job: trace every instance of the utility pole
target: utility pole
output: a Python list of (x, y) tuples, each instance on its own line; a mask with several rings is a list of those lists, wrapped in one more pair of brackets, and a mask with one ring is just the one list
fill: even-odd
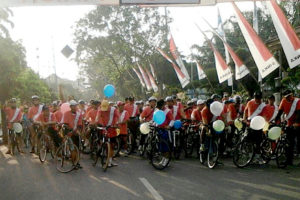
[(52, 57), (53, 61), (53, 66), (55, 77), (55, 88), (58, 89), (58, 80), (56, 70), (56, 65), (55, 56), (55, 52), (54, 41), (53, 36), (51, 36), (52, 48), (52, 53), (53, 59)]
[[(252, 1), (254, 2), (254, 6), (253, 17), (253, 29), (257, 32), (255, 33), (259, 34), (258, 21), (257, 13), (257, 9), (256, 0)], [(260, 73), (258, 70), (258, 81), (260, 86), (260, 90), (263, 91), (262, 84), (262, 78)]]

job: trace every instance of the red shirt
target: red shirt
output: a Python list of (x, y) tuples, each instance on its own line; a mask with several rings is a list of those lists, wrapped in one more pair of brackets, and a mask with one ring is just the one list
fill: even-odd
[(185, 110), (186, 119), (191, 119), (191, 115), (193, 111), (193, 108), (192, 107)]
[(203, 122), (205, 118), (205, 120), (206, 120), (208, 124), (212, 122), (213, 116), (213, 114), (211, 113), (209, 108), (208, 107), (204, 107), (201, 112), (202, 120)]
[(264, 114), (265, 112), (264, 116), (266, 121), (269, 122), (271, 119), (275, 111), (275, 106), (273, 105), (267, 104), (265, 108), (264, 109)]
[(58, 110), (53, 113), (55, 117), (55, 119), (57, 123), (61, 123), (62, 118), (63, 114), (60, 110)]
[[(5, 111), (7, 122), (10, 122), (13, 118), (16, 112), (17, 108), (14, 109), (10, 107), (7, 107), (5, 110)], [(18, 107), (18, 113), (16, 117), (12, 122), (19, 122), (21, 121), (22, 113), (20, 109)], [(8, 123), (8, 129), (11, 129), (12, 127), (12, 123)]]
[(49, 113), (49, 116), (46, 116), (46, 118), (42, 112), (36, 119), (35, 121), (40, 122), (46, 123), (50, 121), (52, 122), (56, 122), (56, 119), (54, 114), (53, 113)]
[(122, 113), (119, 113), (119, 120), (120, 134), (123, 135), (127, 135), (128, 133), (127, 126), (127, 122), (129, 119), (129, 115), (127, 111), (125, 110), (124, 109)]
[[(62, 123), (69, 125), (68, 126), (70, 127), (68, 128), (74, 129), (75, 125), (75, 120), (77, 113), (78, 112), (74, 113), (70, 112), (72, 111), (67, 111), (63, 114)], [(78, 129), (79, 126), (82, 126), (82, 116), (79, 112), (79, 117), (76, 125), (76, 129)]]
[(201, 110), (195, 109), (194, 109), (191, 115), (191, 119), (197, 121), (197, 122), (201, 122), (202, 120)]
[(97, 116), (98, 110), (96, 109), (90, 109), (90, 110), (86, 115), (86, 120), (91, 123), (95, 123), (97, 121), (95, 121)]
[[(290, 102), (287, 101), (286, 98), (283, 98), (280, 104), (279, 109), (280, 110), (281, 110), (287, 115), (289, 114), (291, 107), (295, 98)], [(299, 110), (300, 110), (300, 100), (299, 100), (296, 105), (296, 109), (292, 116), (288, 119), (288, 121), (287, 125), (289, 126), (293, 125), (296, 121), (296, 111)]]
[(153, 116), (153, 115), (155, 108), (151, 108), (151, 106), (148, 106), (144, 108), (143, 111), (140, 116), (142, 120), (143, 119), (145, 118), (145, 121), (148, 122), (152, 120)]
[(33, 120), (33, 119), (37, 114), (41, 105), (36, 105), (38, 106), (33, 106), (29, 108), (28, 113), (28, 118)]
[[(125, 104), (124, 108), (128, 113), (130, 118), (131, 117), (135, 117), (139, 115), (140, 113), (139, 114), (139, 109), (137, 105), (128, 103), (129, 104)], [(132, 112), (136, 111), (135, 112), (135, 113)]]
[[(247, 104), (244, 112), (245, 112), (247, 118), (251, 116), (256, 110), (259, 106), (261, 104), (256, 103), (254, 99), (252, 100), (250, 100)], [(266, 114), (265, 108), (256, 116), (265, 116)]]
[[(119, 120), (119, 113), (117, 109), (113, 107), (108, 107), (110, 108), (106, 111), (103, 111), (99, 110), (97, 114), (96, 120), (98, 124), (100, 124), (104, 126), (108, 126), (108, 123), (110, 119), (111, 116), (112, 118), (112, 124), (111, 122), (110, 126), (116, 126)], [(116, 129), (114, 128), (110, 128), (106, 131), (108, 131), (108, 137), (116, 137), (117, 135)], [(110, 115), (111, 111), (111, 109), (114, 109), (112, 116)]]

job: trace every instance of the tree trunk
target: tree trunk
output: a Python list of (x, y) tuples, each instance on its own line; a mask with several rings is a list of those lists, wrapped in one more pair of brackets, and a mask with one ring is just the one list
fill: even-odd
[(6, 122), (6, 118), (5, 114), (4, 109), (5, 108), (1, 107), (1, 120), (2, 128), (1, 126), (3, 135), (2, 138), (3, 136), (3, 144), (7, 144), (8, 142), (8, 135)]

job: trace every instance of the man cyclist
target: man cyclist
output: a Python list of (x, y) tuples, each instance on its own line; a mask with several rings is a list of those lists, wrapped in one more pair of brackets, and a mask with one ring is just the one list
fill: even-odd
[(129, 119), (129, 115), (127, 111), (124, 108), (125, 103), (118, 100), (117, 105), (119, 113), (119, 119), (118, 123), (120, 130), (120, 137), (121, 141), (124, 145), (124, 151), (125, 155), (128, 154), (127, 145), (127, 138), (128, 132), (127, 127), (127, 123)]
[[(64, 134), (68, 134), (71, 138), (73, 142), (78, 148), (79, 150), (79, 137), (80, 133), (79, 130), (81, 130), (82, 124), (82, 116), (80, 112), (77, 108), (78, 103), (74, 100), (72, 100), (69, 102), (70, 106), (70, 110), (65, 112), (63, 115), (61, 122), (61, 124), (63, 124), (67, 126), (65, 129), (65, 130)], [(76, 168), (82, 168), (78, 161)], [(71, 159), (77, 160), (76, 156)]]
[(54, 114), (56, 122), (59, 123), (60, 123), (63, 115), (61, 111), (60, 110), (59, 106), (58, 105), (58, 101), (54, 101), (52, 104), (52, 113)]
[(155, 97), (151, 97), (148, 99), (149, 105), (150, 106), (146, 106), (143, 110), (140, 116), (140, 119), (141, 123), (146, 122), (148, 122), (152, 120), (153, 116), (153, 114), (155, 110), (157, 99)]
[(205, 106), (205, 101), (203, 100), (198, 100), (197, 103), (197, 108), (193, 110), (192, 114), (191, 115), (191, 120), (192, 120), (198, 123), (202, 122), (202, 118), (201, 113), (202, 110)]
[(294, 153), (293, 151), (295, 143), (295, 138), (297, 138), (297, 148), (299, 153), (300, 151), (300, 142), (299, 144), (300, 138), (300, 99), (295, 97), (294, 96), (293, 92), (290, 90), (286, 90), (283, 94), (284, 96), (279, 106), (279, 111), (276, 117), (276, 120), (278, 124), (282, 115), (282, 114), (286, 114), (285, 120), (287, 121), (287, 139), (289, 143), (289, 145), (287, 151), (287, 164), (289, 165), (293, 165)]
[[(20, 123), (21, 121), (22, 113), (20, 108), (17, 108), (16, 101), (16, 100), (17, 99), (13, 98), (9, 100), (9, 103), (7, 108), (5, 108), (6, 119), (7, 119), (8, 124), (7, 126), (9, 135), (8, 152), (7, 150), (6, 154), (14, 154), (14, 152), (11, 152), (12, 147), (13, 143), (12, 145), (13, 129), (13, 123)], [(24, 153), (24, 151), (22, 149), (22, 138), (21, 133), (16, 133), (17, 147), (17, 148), (20, 153)]]
[[(28, 117), (31, 122), (31, 126), (30, 124), (29, 129), (31, 136), (31, 142), (32, 148), (30, 153), (34, 153), (35, 151), (35, 147), (38, 143), (39, 137), (38, 139), (39, 135), (36, 132), (34, 128), (34, 124), (33, 123), (42, 112), (43, 105), (41, 104), (40, 103), (39, 97), (37, 95), (33, 95), (31, 99), (32, 99), (33, 106), (30, 107), (28, 113)], [(39, 149), (37, 149), (37, 152), (39, 152)]]
[[(138, 105), (135, 104), (134, 97), (129, 97), (128, 100), (129, 103), (125, 104), (124, 108), (128, 113), (130, 118), (129, 119), (128, 123), (128, 127), (132, 134), (133, 134), (134, 140), (135, 141), (139, 132), (139, 118), (138, 118), (140, 113), (139, 112)], [(132, 144), (135, 145), (137, 144)]]
[(98, 124), (101, 126), (107, 127), (107, 133), (108, 133), (107, 137), (110, 138), (111, 145), (109, 146), (111, 147), (110, 151), (110, 155), (108, 155), (109, 159), (109, 163), (108, 165), (109, 167), (118, 166), (115, 162), (114, 164), (112, 160), (114, 153), (114, 149), (115, 139), (117, 136), (116, 125), (118, 124), (119, 118), (119, 114), (118, 110), (114, 107), (112, 107), (110, 106), (108, 101), (106, 100), (104, 100), (101, 102), (100, 109), (97, 114), (96, 120), (97, 124)]

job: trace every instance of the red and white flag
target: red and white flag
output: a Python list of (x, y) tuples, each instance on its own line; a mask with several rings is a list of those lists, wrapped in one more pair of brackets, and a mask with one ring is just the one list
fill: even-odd
[(196, 61), (197, 66), (198, 78), (200, 80), (201, 80), (205, 78), (206, 78), (206, 76), (205, 72), (204, 72), (202, 67), (198, 61)]
[(153, 65), (150, 63), (150, 67), (151, 73), (154, 79), (157, 80), (157, 77), (155, 73)]
[(173, 68), (174, 69), (179, 80), (183, 89), (185, 87), (189, 84), (189, 81), (177, 65), (160, 49), (158, 47), (157, 49), (161, 54), (164, 57), (172, 64)]
[(142, 75), (144, 81), (146, 85), (147, 90), (150, 91), (152, 89), (150, 81), (147, 75), (143, 69), (139, 64), (137, 64), (140, 71)]
[(234, 2), (232, 2), (233, 8), (234, 6), (235, 13), (239, 26), (248, 45), (250, 51), (262, 77), (263, 78), (270, 74), (272, 72), (279, 67), (279, 64), (267, 48), (261, 39), (257, 34), (243, 15), (239, 9)]
[(291, 69), (292, 68), (293, 68), (299, 65), (300, 65), (300, 41), (297, 35), (289, 22), (281, 9), (278, 5), (275, 0), (266, 1), (267, 7), (270, 13), (277, 33), (284, 51), (288, 62)]
[(144, 88), (145, 86), (145, 84), (141, 75), (134, 67), (133, 70), (135, 72), (139, 79), (140, 83)]
[(150, 80), (151, 85), (154, 91), (154, 92), (158, 92), (158, 87), (153, 76), (152, 75), (148, 70), (147, 68), (145, 69), (148, 76)]
[(187, 70), (186, 69), (186, 68), (179, 54), (174, 40), (172, 36), (173, 35), (171, 35), (169, 43), (170, 47), (170, 51), (173, 56), (173, 57), (176, 61), (176, 62), (188, 80), (190, 80), (190, 77)]

